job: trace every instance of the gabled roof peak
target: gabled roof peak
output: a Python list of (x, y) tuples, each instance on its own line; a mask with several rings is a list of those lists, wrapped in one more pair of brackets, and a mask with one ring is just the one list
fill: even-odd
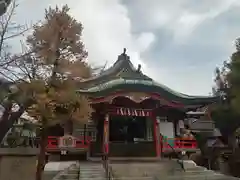
[(139, 64), (137, 69), (134, 67), (130, 60), (130, 55), (129, 57), (126, 53), (126, 48), (124, 48), (122, 53), (119, 55), (117, 60), (110, 68), (103, 71), (97, 76), (95, 76), (89, 79), (82, 80), (81, 82), (87, 82), (89, 83), (94, 81), (95, 83), (93, 84), (97, 84), (103, 81), (107, 81), (111, 79), (121, 78), (134, 79), (152, 80), (151, 78), (145, 75), (141, 72), (141, 65)]

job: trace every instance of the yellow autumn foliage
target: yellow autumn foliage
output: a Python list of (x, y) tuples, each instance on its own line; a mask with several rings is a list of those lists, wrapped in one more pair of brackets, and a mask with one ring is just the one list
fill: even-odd
[(41, 91), (37, 88), (34, 98), (35, 103), (28, 109), (29, 114), (45, 124), (50, 125), (68, 120), (73, 120), (78, 121), (82, 123), (87, 123), (91, 116), (92, 110), (90, 103), (87, 97), (83, 95), (76, 93), (76, 89), (72, 86), (66, 86), (68, 80), (66, 80), (60, 84), (59, 83), (57, 88), (48, 88), (48, 86), (44, 86), (44, 88), (39, 88), (43, 90)]
[(26, 95), (32, 96), (34, 103), (28, 109), (29, 114), (37, 119), (45, 125), (51, 125), (57, 123), (61, 123), (68, 120), (76, 120), (82, 123), (86, 123), (91, 116), (92, 110), (90, 103), (86, 95), (77, 93), (76, 91), (80, 82), (76, 78), (84, 79), (92, 76), (92, 70), (86, 61), (87, 53), (81, 40), (83, 25), (68, 14), (69, 10), (68, 6), (63, 6), (63, 8), (49, 8), (45, 13), (45, 20), (34, 26), (33, 34), (28, 37), (27, 42), (31, 50), (35, 53), (36, 59), (35, 63), (42, 68), (38, 75), (38, 79), (34, 80), (29, 83), (23, 83), (19, 86)]

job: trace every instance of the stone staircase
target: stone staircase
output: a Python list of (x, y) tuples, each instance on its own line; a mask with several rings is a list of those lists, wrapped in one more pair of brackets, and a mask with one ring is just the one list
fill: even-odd
[[(79, 180), (80, 175), (79, 172), (79, 163), (74, 163), (76, 164), (73, 164), (61, 171), (56, 175), (55, 176), (54, 178), (51, 178), (51, 180)], [(45, 175), (44, 179), (45, 180), (45, 179), (48, 180)], [(50, 180), (50, 178), (48, 179)]]
[(105, 177), (105, 172), (102, 164), (100, 163), (91, 163), (85, 162), (87, 163), (80, 163), (80, 171), (79, 180), (103, 180), (107, 179)]
[(168, 178), (172, 179), (187, 180), (193, 179), (198, 180), (202, 179), (207, 180), (239, 180), (239, 178), (229, 176), (225, 175), (222, 174), (211, 170), (207, 170), (206, 168), (198, 166), (192, 161), (184, 161), (185, 172), (182, 172), (176, 171), (173, 176)]
[(70, 162), (55, 162), (55, 164), (58, 164), (57, 170), (56, 167), (47, 167), (48, 171), (47, 169), (44, 173), (44, 180), (105, 180), (105, 171), (101, 163), (94, 163), (88, 162), (84, 161), (86, 162), (74, 162), (76, 163)]
[(181, 171), (181, 167), (175, 162), (169, 161), (161, 161), (157, 162), (126, 162), (118, 163), (112, 162), (111, 165), (113, 173), (114, 178), (119, 179), (145, 179), (156, 177), (166, 177), (176, 171)]
[(188, 162), (184, 162), (184, 165), (186, 169), (185, 171), (181, 168), (180, 164), (179, 164), (174, 160), (162, 160), (158, 162), (146, 162), (138, 163), (134, 162), (126, 163), (111, 163), (111, 165), (113, 172), (114, 179), (119, 180), (149, 180), (147, 179), (156, 180), (175, 180), (173, 179), (180, 180), (239, 180), (239, 178), (230, 177), (213, 171), (210, 171), (202, 167), (197, 166), (193, 163)]
[[(148, 161), (138, 162), (130, 161), (126, 162), (118, 161), (113, 161), (109, 163), (111, 167), (113, 175), (113, 180), (240, 180), (239, 178), (232, 177), (228, 176), (212, 171), (205, 169), (207, 168), (197, 166), (193, 161), (184, 161), (183, 163), (185, 170), (185, 172), (182, 168), (179, 163), (176, 162), (176, 160), (167, 160), (166, 159), (159, 161)], [(48, 180), (106, 180), (104, 168), (100, 162), (83, 162), (81, 163), (76, 163), (71, 165), (60, 172), (53, 178)]]

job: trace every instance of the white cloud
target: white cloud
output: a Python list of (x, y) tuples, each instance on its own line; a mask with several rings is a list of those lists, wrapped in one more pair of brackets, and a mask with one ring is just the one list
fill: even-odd
[[(73, 0), (69, 0), (67, 3), (71, 10), (71, 14), (78, 20), (82, 22), (84, 26), (83, 37), (86, 47), (89, 53), (89, 61), (96, 65), (101, 65), (108, 61), (108, 66), (115, 62), (117, 57), (123, 50), (123, 48), (127, 48), (127, 52), (131, 57), (131, 59), (134, 65), (141, 64), (143, 65), (143, 69), (146, 66), (140, 56), (140, 53), (148, 49), (148, 48), (155, 38), (153, 34), (148, 32), (135, 35), (131, 33), (132, 30), (131, 21), (128, 16), (128, 11), (126, 7), (121, 4), (119, 0), (95, 0), (91, 1), (87, 0), (83, 0), (77, 1)], [(57, 4), (64, 4), (60, 1), (53, 1)]]
[[(139, 0), (135, 1), (130, 2), (131, 8), (137, 8), (135, 9), (137, 16), (141, 16), (142, 18), (141, 24), (150, 30), (154, 30), (163, 27), (168, 29), (174, 33), (175, 39), (178, 42), (180, 42), (189, 36), (191, 36), (193, 31), (203, 22), (206, 20), (214, 18), (218, 16), (226, 11), (233, 6), (240, 5), (239, 0), (207, 0), (203, 1), (185, 0), (167, 0), (169, 1), (161, 0), (151, 0), (151, 3), (147, 1), (143, 0)], [(202, 11), (195, 10), (197, 6), (202, 6)], [(194, 4), (193, 8), (190, 4)]]
[[(209, 81), (204, 85), (207, 75), (202, 75), (203, 70), (191, 70), (191, 76), (185, 74), (183, 69), (176, 71), (176, 69), (182, 67), (174, 67), (176, 74), (172, 74), (172, 68), (168, 67), (161, 65), (163, 56), (158, 59), (152, 59), (152, 61), (159, 61), (157, 65), (150, 70), (149, 64), (147, 60), (143, 59), (142, 55), (150, 52), (154, 54), (162, 49), (155, 49), (152, 52), (152, 45), (160, 42), (158, 31), (162, 28), (166, 29), (174, 38), (174, 44), (182, 44), (194, 35), (194, 31), (202, 25), (206, 21), (214, 19), (234, 6), (240, 6), (239, 0), (204, 0), (200, 1), (188, 0), (152, 0), (148, 1), (144, 0), (127, 1), (124, 5), (122, 0), (56, 0), (18, 0), (21, 2), (17, 16), (16, 21), (21, 23), (33, 21), (34, 22), (43, 18), (44, 9), (51, 5), (63, 5), (67, 3), (71, 10), (71, 14), (78, 20), (82, 22), (84, 27), (83, 36), (84, 41), (89, 54), (89, 61), (96, 65), (103, 65), (107, 60), (108, 66), (115, 62), (117, 57), (123, 50), (123, 48), (127, 48), (127, 52), (130, 56), (134, 65), (142, 64), (143, 71), (157, 80), (161, 80), (163, 84), (167, 82), (170, 86), (187, 93), (189, 92), (193, 94), (207, 94), (210, 88), (211, 78), (209, 76)], [(197, 78), (201, 84), (190, 88), (187, 86)], [(232, 42), (226, 42), (227, 46)], [(177, 55), (174, 61), (178, 61)], [(131, 15), (135, 16), (135, 20)], [(172, 54), (175, 54), (174, 49)], [(183, 53), (188, 51), (186, 49)]]
[(109, 65), (116, 61), (117, 56), (121, 53), (124, 47), (127, 47), (127, 52), (131, 57), (133, 64), (139, 64), (145, 65), (143, 61), (140, 57), (140, 52), (144, 52), (150, 45), (154, 40), (154, 35), (150, 33), (142, 33), (136, 36), (131, 33), (132, 29), (130, 20), (128, 16), (128, 11), (125, 6), (122, 5), (119, 0), (111, 0), (93, 1), (84, 0), (76, 2), (75, 1), (72, 7), (71, 11), (74, 17), (75, 17), (82, 22), (84, 26), (84, 30), (83, 34), (84, 41), (89, 52), (89, 59), (96, 64), (102, 64), (106, 61), (108, 61)]
[[(102, 65), (108, 62), (108, 66), (115, 62), (117, 57), (123, 50), (123, 48), (127, 48), (127, 52), (131, 57), (131, 59), (134, 65), (142, 64), (143, 69), (146, 65), (141, 58), (140, 53), (142, 53), (148, 49), (155, 38), (153, 34), (149, 32), (142, 32), (138, 34), (132, 34), (132, 28), (131, 21), (128, 16), (128, 10), (126, 6), (122, 5), (120, 0), (69, 0), (67, 2), (64, 0), (50, 0), (52, 1), (42, 0), (41, 2), (37, 0), (23, 0), (17, 18), (18, 22), (23, 22), (23, 17), (29, 21), (35, 22), (43, 17), (44, 9), (50, 6), (54, 6), (56, 5), (61, 6), (67, 3), (71, 10), (71, 14), (78, 20), (82, 22), (84, 27), (83, 34), (83, 40), (89, 53), (89, 61), (95, 65)], [(38, 7), (30, 17), (27, 12), (25, 8), (32, 9), (34, 7)], [(22, 18), (21, 20), (20, 15)]]
[[(194, 14), (188, 13), (190, 12), (186, 12), (182, 14), (176, 22), (175, 26), (179, 27), (178, 28), (174, 27), (173, 31), (175, 31), (174, 36), (175, 41), (182, 43), (184, 43), (184, 41), (183, 40), (187, 38), (192, 32), (196, 27), (198, 25), (206, 18), (202, 15)], [(177, 29), (179, 30), (176, 30)]]
[(72, 14), (79, 20), (83, 23), (84, 27), (83, 38), (87, 48), (89, 52), (89, 59), (95, 63), (99, 64), (103, 64), (103, 61), (107, 61), (112, 64), (116, 59), (117, 55), (121, 53), (124, 47), (128, 48), (128, 51), (134, 51), (133, 46), (134, 40), (131, 34), (131, 24), (130, 20), (127, 15), (127, 9), (123, 6), (116, 0), (90, 1), (75, 1), (74, 6), (72, 6)]
[(138, 45), (138, 50), (141, 52), (143, 52), (150, 48), (152, 43), (155, 41), (155, 35), (153, 33), (149, 32), (144, 32), (146, 33), (141, 33), (136, 42), (137, 47)]

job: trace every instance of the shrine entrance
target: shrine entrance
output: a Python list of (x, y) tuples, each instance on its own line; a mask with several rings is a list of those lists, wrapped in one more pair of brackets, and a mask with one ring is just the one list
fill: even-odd
[[(108, 150), (109, 156), (122, 157), (130, 157), (128, 156), (135, 157), (156, 157), (156, 151), (154, 133), (154, 119), (149, 115), (152, 113), (141, 110), (135, 110), (135, 114), (133, 114), (134, 110), (127, 108), (121, 108), (117, 110), (119, 113), (109, 115), (109, 135)], [(125, 111), (127, 113), (120, 113)]]
[(146, 124), (147, 119), (146, 117), (126, 116), (112, 116), (110, 117), (109, 126), (109, 141), (117, 143), (117, 142), (126, 143), (133, 143), (137, 141), (144, 141), (147, 137), (147, 122)]

